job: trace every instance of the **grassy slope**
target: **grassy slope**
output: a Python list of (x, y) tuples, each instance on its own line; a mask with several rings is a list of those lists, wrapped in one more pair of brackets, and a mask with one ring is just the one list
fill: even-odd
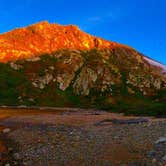
[[(127, 90), (126, 79), (125, 75), (128, 71), (128, 69), (125, 70), (124, 64), (118, 64), (123, 67), (123, 82), (122, 86), (118, 87), (116, 85), (113, 87), (114, 93), (110, 96), (109, 92), (100, 92), (95, 88), (91, 89), (89, 96), (81, 96), (73, 94), (73, 89), (71, 85), (64, 91), (60, 90), (57, 83), (50, 82), (43, 90), (33, 87), (30, 78), (32, 73), (35, 72), (39, 76), (45, 75), (44, 70), (47, 66), (53, 65), (57, 62), (57, 58), (45, 55), (47, 56), (42, 56), (40, 61), (35, 62), (31, 62), (19, 61), (18, 63), (25, 67), (18, 70), (12, 69), (9, 64), (0, 64), (0, 105), (11, 105), (44, 106), (73, 107), (82, 107), (87, 108), (91, 107), (109, 110), (117, 112), (123, 112), (127, 114), (144, 115), (166, 115), (166, 105), (165, 101), (166, 91), (159, 91), (157, 95), (152, 98), (148, 98), (142, 95), (136, 88), (136, 94), (129, 94)], [(96, 64), (97, 64), (102, 60), (96, 56), (95, 59), (93, 55), (98, 55), (94, 50), (86, 56), (84, 65), (91, 66), (91, 68), (95, 68)], [(114, 60), (114, 65), (117, 65), (118, 59)], [(22, 97), (20, 102), (19, 96), (23, 96)], [(129, 61), (124, 61), (121, 63), (126, 63)], [(79, 71), (75, 72), (78, 76)], [(82, 52), (83, 55), (88, 53)], [(115, 67), (115, 73), (117, 72)], [(33, 98), (35, 100), (29, 100)], [(128, 64), (129, 66), (132, 64)]]

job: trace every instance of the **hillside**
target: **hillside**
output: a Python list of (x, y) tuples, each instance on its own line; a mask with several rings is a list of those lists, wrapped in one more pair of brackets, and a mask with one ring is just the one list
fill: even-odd
[(26, 27), (14, 30), (0, 35), (0, 105), (6, 105), (47, 106), (70, 107), (83, 107), (87, 108), (91, 107), (136, 114), (148, 114), (153, 115), (162, 114), (166, 114), (166, 82), (165, 67), (158, 63), (144, 56), (132, 48), (121, 44), (104, 40), (90, 35), (83, 32), (73, 25), (63, 26), (56, 24), (50, 24), (46, 21)]

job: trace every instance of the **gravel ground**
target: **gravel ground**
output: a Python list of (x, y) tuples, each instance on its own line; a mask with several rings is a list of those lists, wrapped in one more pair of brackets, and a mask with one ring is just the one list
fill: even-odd
[[(27, 166), (166, 166), (166, 159), (163, 158), (166, 154), (166, 119), (158, 119), (148, 118), (148, 122), (136, 124), (114, 124), (110, 122), (104, 123), (96, 126), (95, 123), (105, 119), (112, 118), (126, 119), (132, 117), (124, 117), (118, 114), (111, 114), (103, 112), (98, 113), (74, 113), (52, 114), (43, 114), (12, 116), (5, 119), (1, 120), (1, 124), (10, 128), (11, 130), (4, 134), (6, 138), (11, 140), (16, 143), (6, 145), (12, 152), (12, 158), (4, 164)], [(80, 123), (77, 122), (80, 118)]]

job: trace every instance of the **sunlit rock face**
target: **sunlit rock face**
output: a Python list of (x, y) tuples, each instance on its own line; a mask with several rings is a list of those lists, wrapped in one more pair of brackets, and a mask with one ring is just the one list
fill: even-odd
[(120, 44), (113, 42), (107, 41), (90, 35), (80, 30), (77, 26), (72, 25), (62, 26), (64, 25), (54, 24), (49, 24), (49, 23), (45, 21), (46, 22), (42, 22), (23, 28), (16, 29), (10, 32), (5, 33), (0, 35), (0, 62), (5, 62), (19, 59), (30, 58), (34, 56), (41, 55), (47, 53), (51, 53), (57, 50), (62, 49), (67, 49), (86, 50), (94, 48), (113, 48), (117, 46), (120, 46)]

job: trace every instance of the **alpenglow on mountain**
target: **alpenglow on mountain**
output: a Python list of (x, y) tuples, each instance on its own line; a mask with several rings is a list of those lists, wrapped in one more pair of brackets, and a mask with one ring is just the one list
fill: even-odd
[(72, 25), (64, 26), (57, 24), (50, 24), (47, 22), (41, 22), (24, 28), (20, 28), (0, 35), (0, 105), (15, 106), (21, 105), (30, 106), (43, 106), (66, 107), (75, 107), (98, 108), (125, 112), (145, 114), (165, 114), (166, 90), (166, 67), (163, 65), (145, 56), (132, 48), (131, 47), (92, 36), (82, 31), (76, 26)]

